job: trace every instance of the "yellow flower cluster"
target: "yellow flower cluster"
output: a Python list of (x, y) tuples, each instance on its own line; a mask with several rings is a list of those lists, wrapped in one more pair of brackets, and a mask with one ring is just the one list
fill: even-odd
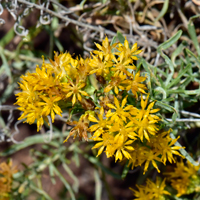
[(176, 163), (176, 167), (175, 167), (173, 172), (171, 172), (165, 173), (170, 181), (172, 186), (176, 191), (177, 189), (177, 195), (175, 196), (179, 197), (183, 195), (190, 194), (194, 192), (200, 192), (200, 177), (198, 172), (200, 168), (200, 165), (196, 166), (195, 166), (189, 162), (188, 162), (185, 164), (182, 159), (181, 161)]
[[(68, 122), (76, 127), (74, 127), (65, 141), (72, 135), (81, 139), (88, 140), (87, 132), (91, 132), (91, 139), (97, 142), (93, 149), (98, 148), (98, 157), (104, 150), (108, 158), (114, 156), (116, 161), (129, 160), (129, 163), (132, 167), (144, 165), (144, 173), (146, 172), (150, 163), (159, 171), (156, 161), (161, 162), (165, 164), (167, 160), (171, 162), (174, 161), (173, 154), (181, 156), (177, 150), (182, 147), (173, 146), (177, 139), (172, 140), (169, 135), (170, 131), (163, 131), (159, 130), (159, 123), (162, 119), (155, 114), (160, 110), (154, 108), (155, 101), (148, 104), (149, 96), (145, 83), (146, 77), (140, 75), (140, 71), (136, 71), (136, 67), (133, 62), (138, 59), (137, 55), (142, 52), (138, 48), (136, 42), (131, 48), (126, 38), (124, 44), (120, 43), (115, 43), (111, 45), (106, 37), (101, 44), (96, 44), (98, 50), (91, 52), (91, 57), (86, 59), (76, 57), (75, 59), (68, 53), (55, 54), (53, 62), (51, 59), (49, 64), (44, 62), (40, 69), (38, 65), (35, 73), (27, 73), (21, 80), (20, 87), (23, 91), (17, 94), (17, 100), (16, 104), (20, 106), (19, 108), (23, 113), (19, 119), (24, 119), (31, 124), (36, 120), (38, 129), (39, 130), (50, 114), (53, 123), (56, 114), (61, 115), (63, 109), (70, 109), (79, 104), (86, 111), (80, 118), (78, 122)], [(89, 95), (86, 89), (92, 85), (90, 76), (96, 77), (97, 87), (95, 93)], [(93, 126), (89, 126), (91, 121)]]
[(54, 61), (50, 60), (50, 63), (43, 62), (42, 67), (37, 66), (35, 73), (28, 73), (24, 76), (21, 76), (22, 80), (19, 84), (22, 91), (17, 94), (17, 100), (16, 104), (20, 106), (19, 108), (23, 113), (19, 119), (26, 119), (27, 123), (31, 124), (37, 121), (37, 130), (39, 130), (44, 123), (44, 120), (48, 122), (47, 116), (50, 115), (53, 123), (56, 115), (55, 114), (61, 115), (62, 111), (59, 105), (64, 101), (70, 102), (73, 106), (76, 103), (81, 102), (84, 96), (90, 96), (83, 90), (86, 84), (87, 75), (88, 75), (90, 67), (88, 64), (88, 59), (84, 60), (80, 58), (73, 59), (69, 53), (63, 53), (59, 54), (55, 53)]
[(163, 200), (165, 199), (165, 195), (170, 195), (170, 193), (168, 191), (164, 190), (166, 185), (165, 184), (165, 180), (162, 181), (162, 183), (157, 176), (156, 183), (153, 182), (148, 179), (147, 178), (146, 185), (147, 186), (139, 185), (141, 186), (136, 185), (136, 187), (139, 189), (137, 190), (130, 188), (133, 192), (135, 197), (137, 197), (133, 200)]
[(17, 169), (16, 168), (12, 166), (12, 161), (9, 161), (8, 165), (6, 162), (2, 162), (0, 165), (0, 200), (10, 200), (9, 195), (11, 191), (12, 182), (12, 178), (13, 174), (17, 172)]

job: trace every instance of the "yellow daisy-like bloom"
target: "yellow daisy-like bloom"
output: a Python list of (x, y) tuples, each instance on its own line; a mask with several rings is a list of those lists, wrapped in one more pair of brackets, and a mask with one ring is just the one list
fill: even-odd
[(43, 101), (45, 102), (42, 102), (39, 104), (43, 106), (42, 113), (42, 115), (48, 116), (50, 113), (51, 117), (53, 123), (55, 118), (55, 113), (61, 116), (62, 111), (58, 105), (57, 104), (58, 101), (61, 100), (61, 97), (55, 97), (57, 96), (52, 97), (51, 95), (48, 97), (41, 96), (41, 99), (45, 100)]
[(155, 169), (156, 168), (158, 172), (159, 174), (160, 172), (160, 170), (159, 170), (157, 165), (155, 161), (155, 160), (161, 162), (161, 159), (159, 158), (160, 152), (155, 152), (150, 149), (145, 149), (145, 150), (142, 156), (145, 161), (144, 171), (143, 174), (145, 174), (148, 169), (150, 162), (151, 162)]
[(79, 61), (76, 59), (71, 58), (70, 61), (70, 63), (69, 64), (65, 66), (65, 71), (67, 72), (65, 77), (68, 77), (73, 81), (78, 78), (79, 78), (79, 74), (77, 69), (79, 66)]
[(138, 50), (137, 43), (134, 44), (131, 48), (130, 50), (129, 44), (127, 40), (128, 39), (125, 39), (124, 44), (124, 45), (120, 43), (118, 48), (117, 48), (119, 52), (114, 53), (117, 55), (120, 55), (120, 57), (122, 53), (124, 54), (125, 58), (131, 58), (133, 60), (138, 60), (137, 56), (135, 56), (142, 52), (142, 50)]
[(96, 50), (93, 51), (93, 53), (99, 55), (100, 57), (104, 56), (106, 61), (110, 60), (111, 58), (111, 61), (114, 57), (114, 53), (113, 55), (112, 50), (116, 47), (117, 43), (114, 43), (114, 44), (110, 46), (110, 44), (108, 39), (106, 36), (105, 40), (102, 41), (102, 46), (97, 43), (95, 43), (95, 44), (100, 51)]
[(164, 196), (165, 195), (171, 195), (168, 191), (164, 190), (166, 185), (165, 182), (165, 178), (161, 183), (161, 181), (157, 176), (156, 181), (156, 183), (153, 182), (148, 179), (147, 178), (146, 184), (147, 182), (147, 191), (152, 194), (153, 199), (152, 197), (152, 199), (159, 200), (165, 199)]
[(79, 63), (77, 67), (77, 73), (78, 71), (80, 81), (85, 82), (88, 76), (90, 71), (91, 71), (91, 66), (90, 68), (89, 61), (90, 61), (89, 58), (83, 59), (84, 58), (80, 58), (78, 61)]
[(105, 148), (106, 148), (105, 152), (106, 152), (107, 157), (109, 157), (113, 156), (115, 150), (114, 143), (114, 136), (110, 134), (108, 133), (110, 132), (105, 132), (102, 134), (102, 138), (99, 138), (101, 137), (95, 139), (95, 141), (100, 141), (91, 149), (99, 148), (100, 146), (100, 149), (98, 151), (97, 157), (102, 153)]
[(90, 59), (89, 64), (92, 69), (89, 74), (93, 74), (96, 73), (96, 75), (100, 75), (101, 76), (106, 77), (110, 72), (109, 68), (112, 67), (113, 64), (112, 61), (105, 61), (103, 58), (103, 56), (98, 56), (92, 55), (92, 59)]
[(184, 177), (180, 179), (171, 180), (171, 184), (174, 189), (178, 191), (177, 192), (176, 196), (179, 197), (183, 195), (187, 194), (187, 190), (189, 185), (190, 185), (190, 181), (189, 178), (185, 177)]
[(45, 68), (47, 67), (42, 66), (41, 70), (38, 65), (36, 68), (36, 73), (28, 74), (25, 79), (29, 79), (29, 84), (34, 85), (34, 91), (39, 90), (37, 91), (45, 90), (49, 90), (47, 89), (51, 88), (55, 86), (55, 79), (56, 81), (55, 77), (52, 76), (52, 70), (50, 69)]
[(12, 166), (12, 160), (10, 160), (8, 164), (6, 162), (2, 162), (0, 165), (0, 199), (3, 200), (7, 200), (11, 199), (8, 197), (10, 196), (9, 193), (11, 192), (13, 175), (14, 174), (17, 172), (17, 168)]
[(152, 200), (152, 198), (151, 194), (146, 191), (146, 187), (141, 185), (142, 186), (137, 185), (136, 186), (138, 190), (132, 189), (134, 188), (130, 188), (128, 189), (132, 190), (133, 193), (136, 198), (133, 199), (135, 200)]
[(85, 91), (81, 90), (81, 89), (85, 87), (85, 83), (80, 83), (78, 77), (76, 80), (76, 84), (75, 84), (69, 79), (68, 78), (68, 83), (64, 83), (62, 84), (63, 88), (63, 91), (67, 93), (65, 97), (68, 98), (72, 96), (72, 105), (73, 105), (77, 102), (77, 98), (80, 103), (82, 99), (81, 95), (85, 96), (89, 96)]
[(25, 122), (30, 123), (28, 124), (32, 124), (36, 121), (35, 120), (37, 121), (37, 130), (38, 132), (44, 123), (44, 120), (41, 112), (42, 108), (42, 106), (40, 106), (38, 102), (36, 103), (34, 104), (36, 105), (29, 104), (22, 106), (24, 107), (19, 107), (18, 109), (24, 112), (22, 114), (18, 119), (19, 120), (21, 120), (26, 118)]
[(70, 71), (68, 70), (70, 70), (69, 65), (71, 61), (71, 54), (66, 52), (67, 53), (60, 53), (59, 56), (57, 52), (54, 52), (55, 56), (54, 54), (54, 61), (50, 59), (50, 63), (52, 64), (43, 63), (43, 66), (46, 68), (50, 68), (52, 69), (54, 74), (59, 74), (59, 75), (61, 79), (67, 76)]
[(33, 99), (34, 100), (38, 99), (38, 95), (36, 93), (33, 89), (34, 86), (30, 85), (29, 82), (28, 82), (24, 80), (24, 76), (21, 76), (21, 77), (23, 80), (22, 79), (21, 83), (18, 83), (22, 92), (18, 92), (20, 93), (16, 94), (17, 98), (17, 102), (14, 104), (16, 104), (23, 107), (23, 105), (25, 105), (29, 103), (30, 101), (31, 103)]
[(140, 76), (140, 71), (138, 71), (134, 77), (130, 79), (123, 81), (122, 83), (126, 85), (125, 89), (128, 91), (131, 90), (132, 92), (136, 97), (138, 100), (138, 96), (137, 92), (142, 92), (140, 93), (146, 94), (145, 90), (147, 90), (147, 88), (144, 84), (140, 83), (146, 80), (146, 77), (144, 77)]
[(146, 116), (142, 119), (137, 120), (136, 118), (132, 118), (132, 119), (134, 123), (133, 131), (137, 133), (139, 138), (143, 143), (143, 139), (144, 137), (149, 141), (150, 141), (149, 134), (154, 135), (156, 134), (158, 130), (158, 126), (155, 124), (159, 121), (155, 120), (148, 120), (148, 116)]
[(105, 118), (104, 114), (104, 110), (102, 106), (100, 109), (100, 114), (96, 114), (98, 115), (99, 120), (94, 117), (93, 115), (89, 115), (89, 118), (88, 119), (93, 122), (95, 122), (97, 123), (93, 125), (88, 129), (92, 132), (94, 132), (93, 136), (93, 140), (95, 140), (96, 136), (97, 138), (106, 130), (108, 130), (109, 124), (110, 124), (108, 119), (106, 118)]
[(131, 75), (131, 73), (126, 70), (129, 69), (136, 70), (136, 66), (133, 64), (132, 63), (132, 59), (126, 59), (123, 52), (122, 53), (118, 59), (117, 60), (114, 56), (114, 59), (113, 59), (115, 63), (114, 66), (116, 67), (111, 68), (111, 71), (115, 71), (115, 75), (119, 75), (119, 73), (123, 72), (124, 74)]
[(119, 93), (119, 89), (124, 90), (124, 88), (121, 84), (123, 80), (124, 81), (126, 79), (126, 75), (123, 74), (123, 72), (122, 72), (117, 75), (113, 75), (115, 76), (111, 77), (111, 79), (108, 85), (104, 88), (104, 92), (108, 93), (111, 89), (114, 89), (114, 91), (117, 95)]
[(113, 112), (110, 110), (107, 112), (106, 117), (111, 117), (111, 121), (119, 122), (121, 118), (125, 123), (126, 121), (126, 120), (129, 116), (130, 114), (127, 112), (125, 111), (128, 111), (134, 106), (130, 105), (129, 105), (125, 107), (127, 101), (127, 97), (125, 97), (122, 101), (121, 107), (118, 100), (115, 96), (114, 99), (115, 106), (112, 104), (107, 104), (108, 107), (115, 110), (115, 112)]
[(147, 146), (148, 145), (157, 152), (160, 152), (161, 156), (161, 159), (164, 164), (166, 164), (167, 159), (170, 163), (175, 162), (175, 159), (173, 158), (173, 154), (177, 155), (183, 158), (185, 158), (177, 151), (182, 148), (184, 147), (174, 146), (179, 137), (176, 139), (172, 139), (169, 134), (173, 130), (169, 129), (168, 131), (160, 131), (155, 135), (157, 136), (151, 137), (151, 138), (149, 142), (147, 142)]
[(109, 130), (112, 134), (112, 132), (115, 133), (119, 134), (124, 136), (124, 138), (129, 138), (135, 140), (136, 140), (137, 135), (133, 130), (133, 123), (131, 120), (129, 123), (125, 124), (123, 122), (115, 123), (117, 122), (113, 123), (113, 125), (109, 127)]
[(200, 165), (196, 166), (195, 166), (189, 162), (188, 162), (185, 164), (182, 159), (181, 161), (176, 163), (176, 167), (175, 167), (173, 172), (168, 172), (164, 174), (168, 176), (168, 178), (171, 182), (172, 187), (177, 190), (177, 195), (175, 196), (179, 197), (183, 195), (192, 193), (197, 191), (199, 187), (200, 183), (200, 181), (198, 177), (198, 172), (200, 168)]
[(135, 186), (139, 189), (137, 190), (135, 190), (131, 188), (128, 188), (133, 191), (134, 195), (136, 198), (133, 200), (163, 200), (165, 199), (165, 195), (172, 195), (167, 191), (165, 189), (165, 180), (161, 181), (157, 176), (156, 181), (156, 183), (153, 182), (148, 179), (147, 178), (146, 185), (147, 186), (139, 185), (141, 186), (137, 185)]
[(105, 61), (104, 62), (103, 57), (98, 56), (94, 56), (93, 54), (92, 59), (91, 58), (89, 64), (92, 69), (90, 72), (90, 74), (92, 74), (96, 73), (96, 75), (106, 77), (110, 72), (109, 68), (112, 67), (113, 63), (110, 61)]
[(177, 141), (180, 138), (178, 137), (179, 138), (169, 141), (171, 142), (165, 141), (165, 143), (160, 143), (160, 144), (162, 148), (162, 156), (161, 158), (164, 164), (165, 164), (167, 160), (171, 163), (173, 162), (171, 161), (175, 162), (174, 157), (173, 159), (173, 154), (177, 155), (183, 158), (185, 157), (181, 155), (177, 150), (181, 149), (184, 147), (174, 146), (174, 145)]
[(148, 120), (155, 120), (160, 121), (161, 119), (157, 116), (152, 114), (157, 112), (161, 109), (152, 109), (155, 103), (155, 101), (150, 103), (147, 108), (147, 105), (149, 97), (149, 93), (146, 98), (146, 100), (144, 100), (142, 94), (141, 97), (141, 107), (140, 111), (138, 108), (138, 115), (137, 113), (136, 118), (140, 119), (141, 120), (142, 118), (147, 116)]
[(123, 157), (123, 154), (128, 160), (132, 157), (131, 156), (128, 151), (132, 151), (135, 149), (131, 146), (130, 145), (135, 141), (131, 140), (126, 140), (123, 134), (118, 133), (115, 137), (114, 140), (113, 148), (117, 149), (116, 150), (115, 157), (115, 162), (119, 159), (121, 161)]

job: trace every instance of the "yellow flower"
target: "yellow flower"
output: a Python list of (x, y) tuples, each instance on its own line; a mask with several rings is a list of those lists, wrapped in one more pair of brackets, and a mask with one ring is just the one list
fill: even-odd
[[(160, 121), (160, 118), (157, 116), (152, 114), (157, 112), (161, 109), (152, 109), (155, 103), (155, 101), (150, 103), (148, 106), (148, 108), (147, 105), (149, 97), (149, 93), (146, 98), (146, 100), (144, 100), (142, 94), (141, 97), (141, 110), (138, 110), (138, 115), (137, 113), (136, 118), (140, 119), (140, 121), (143, 117), (147, 117), (148, 119), (148, 120), (152, 121), (150, 120), (155, 120)], [(145, 111), (146, 106), (147, 108), (146, 110)]]
[(128, 85), (124, 88), (128, 91), (131, 90), (132, 92), (136, 97), (137, 99), (138, 97), (137, 92), (142, 92), (140, 93), (146, 94), (145, 90), (148, 88), (143, 84), (140, 83), (146, 80), (146, 77), (140, 77), (140, 72), (138, 71), (134, 77), (134, 78), (129, 79), (122, 82), (122, 83)]
[(168, 191), (164, 190), (165, 186), (166, 186), (165, 183), (165, 178), (161, 183), (161, 181), (157, 176), (156, 181), (156, 183), (153, 182), (148, 179), (147, 178), (146, 184), (147, 182), (147, 191), (151, 194), (152, 194), (153, 199), (158, 200), (166, 199), (164, 197), (164, 195), (171, 195)]
[(128, 189), (133, 190), (131, 191), (135, 194), (133, 195), (137, 198), (134, 198), (134, 200), (152, 200), (152, 198), (151, 194), (147, 192), (145, 186), (140, 185), (142, 186), (137, 185), (136, 186), (138, 190), (137, 190), (130, 188)]
[(3, 200), (10, 200), (9, 195), (11, 191), (12, 186), (13, 174), (15, 174), (17, 171), (16, 167), (13, 167), (12, 164), (12, 160), (10, 160), (8, 164), (6, 162), (2, 162), (0, 165), (0, 199)]
[(118, 75), (113, 75), (115, 76), (111, 77), (111, 79), (108, 85), (104, 88), (104, 92), (106, 92), (106, 93), (110, 91), (112, 89), (114, 89), (114, 91), (117, 95), (119, 93), (119, 89), (124, 90), (124, 87), (121, 85), (122, 81), (126, 79), (126, 75), (123, 75), (123, 73), (119, 73)]
[(107, 157), (109, 157), (113, 156), (115, 149), (113, 145), (114, 145), (114, 136), (110, 134), (108, 133), (110, 132), (105, 132), (102, 134), (102, 138), (99, 138), (101, 137), (95, 139), (95, 141), (100, 141), (91, 149), (99, 148), (97, 156), (98, 156), (102, 153), (105, 148), (106, 148), (105, 152), (106, 152)]
[(175, 196), (179, 197), (183, 195), (192, 193), (196, 191), (196, 189), (200, 184), (200, 182), (198, 178), (197, 179), (199, 168), (200, 170), (200, 165), (196, 166), (193, 165), (189, 162), (188, 161), (185, 165), (182, 159), (181, 161), (176, 163), (176, 168), (175, 166), (174, 171), (165, 173), (165, 175), (169, 176), (168, 178), (171, 182), (172, 187), (177, 190), (177, 195)]
[(157, 165), (155, 161), (155, 160), (161, 162), (161, 159), (159, 157), (160, 153), (159, 152), (155, 152), (150, 149), (146, 150), (145, 150), (142, 156), (142, 157), (145, 161), (144, 171), (143, 174), (145, 174), (149, 166), (149, 165), (151, 161), (153, 166), (155, 166), (153, 167), (157, 169), (158, 173), (160, 173), (160, 170), (159, 170)]
[(135, 70), (136, 68), (136, 67), (133, 63), (132, 65), (132, 60), (130, 59), (126, 59), (124, 56), (123, 51), (122, 53), (118, 59), (117, 60), (114, 56), (114, 59), (113, 59), (115, 63), (114, 66), (116, 67), (111, 68), (111, 71), (115, 71), (115, 75), (119, 75), (122, 71), (124, 74), (131, 75), (131, 73), (126, 70), (129, 69)]
[(90, 68), (89, 61), (90, 61), (89, 58), (83, 59), (84, 58), (80, 58), (78, 61), (79, 63), (77, 67), (77, 71), (79, 76), (80, 81), (85, 82), (88, 76), (90, 71), (91, 71), (91, 66)]
[(148, 141), (150, 140), (149, 135), (149, 134), (154, 135), (156, 134), (158, 130), (158, 126), (154, 123), (157, 123), (157, 120), (148, 120), (148, 116), (146, 116), (142, 119), (137, 120), (137, 119), (133, 117), (132, 119), (134, 123), (133, 131), (137, 133), (139, 138), (143, 143), (143, 138), (145, 137)]
[[(35, 91), (34, 93), (33, 86), (28, 83), (27, 81), (23, 80), (20, 82), (22, 83), (18, 83), (22, 91), (23, 92), (18, 92), (20, 93), (16, 94), (17, 98), (17, 102), (14, 104), (16, 104), (23, 107), (25, 105), (32, 101), (37, 99), (38, 97), (36, 93)], [(24, 76), (21, 76), (22, 79)]]
[(130, 156), (129, 151), (133, 151), (135, 149), (129, 144), (131, 144), (135, 141), (131, 140), (129, 140), (125, 139), (124, 135), (119, 133), (114, 137), (114, 141), (113, 148), (117, 149), (116, 150), (115, 157), (115, 163), (119, 158), (120, 162), (123, 158), (123, 154), (128, 160), (131, 159), (131, 154)]
[(118, 100), (115, 96), (114, 99), (115, 106), (111, 104), (107, 104), (108, 107), (115, 110), (115, 112), (111, 112), (111, 110), (108, 111), (106, 115), (106, 117), (111, 117), (111, 121), (119, 122), (121, 118), (125, 123), (126, 121), (126, 120), (129, 116), (130, 114), (127, 112), (125, 111), (129, 111), (132, 107), (132, 105), (127, 106), (125, 107), (127, 101), (127, 97), (125, 97), (122, 101), (121, 107)]
[(40, 69), (38, 65), (36, 68), (36, 73), (29, 74), (26, 78), (27, 79), (28, 79), (30, 85), (34, 85), (34, 91), (39, 90), (37, 91), (44, 90), (48, 90), (50, 88), (54, 87), (56, 83), (55, 82), (56, 79), (55, 78), (52, 74), (52, 70), (50, 69), (48, 69), (44, 66), (43, 65), (41, 69)]
[(43, 101), (45, 102), (42, 102), (39, 104), (43, 106), (42, 113), (42, 115), (49, 116), (47, 115), (51, 114), (51, 118), (53, 123), (55, 118), (55, 113), (61, 116), (62, 111), (58, 105), (57, 104), (58, 101), (61, 100), (61, 97), (55, 97), (57, 96), (52, 97), (51, 94), (48, 99), (48, 97), (41, 96), (41, 99), (45, 100)]
[(189, 185), (190, 185), (190, 181), (189, 179), (185, 177), (186, 178), (182, 177), (184, 178), (171, 180), (171, 184), (174, 189), (178, 191), (177, 192), (176, 196), (179, 197), (183, 195), (187, 194), (187, 190)]
[(85, 83), (80, 83), (78, 77), (76, 80), (76, 84), (75, 84), (69, 79), (68, 78), (68, 83), (64, 83), (62, 84), (63, 88), (63, 91), (67, 93), (65, 97), (68, 98), (72, 96), (72, 105), (73, 105), (77, 102), (77, 98), (80, 103), (82, 99), (81, 95), (85, 96), (89, 96), (85, 91), (81, 90), (81, 89), (85, 87)]
[(139, 185), (141, 186), (137, 185), (136, 186), (138, 189), (139, 190), (135, 190), (131, 188), (128, 188), (134, 192), (134, 196), (138, 198), (135, 198), (135, 200), (164, 200), (165, 198), (164, 194), (165, 195), (171, 195), (168, 191), (164, 190), (166, 185), (165, 184), (165, 180), (162, 181), (162, 183), (157, 176), (156, 181), (156, 183), (154, 183), (148, 179), (147, 178), (146, 185), (147, 186)]
[(173, 160), (174, 163), (175, 161), (173, 157), (173, 154), (177, 155), (183, 158), (185, 157), (181, 155), (177, 150), (181, 149), (182, 148), (184, 147), (174, 146), (174, 145), (177, 141), (179, 138), (179, 137), (176, 139), (171, 140), (173, 139), (170, 140), (172, 141), (165, 141), (165, 143), (160, 143), (160, 144), (162, 148), (162, 156), (161, 158), (164, 164), (165, 164), (167, 159), (168, 159), (171, 164)]
[(113, 125), (109, 127), (109, 131), (115, 133), (119, 134), (124, 136), (124, 138), (129, 138), (135, 140), (137, 136), (137, 135), (133, 130), (133, 123), (131, 120), (129, 123), (125, 124), (123, 122), (115, 123), (117, 122), (113, 123)]
[(98, 55), (100, 57), (104, 56), (106, 61), (111, 60), (109, 59), (113, 59), (114, 55), (112, 52), (112, 50), (116, 47), (117, 43), (114, 43), (114, 44), (110, 46), (108, 38), (106, 36), (105, 40), (102, 41), (102, 46), (97, 43), (95, 43), (95, 44), (100, 51), (96, 50), (93, 51), (93, 53)]
[(103, 56), (98, 56), (92, 55), (92, 59), (90, 59), (89, 65), (90, 65), (92, 69), (89, 74), (92, 74), (97, 73), (95, 74), (101, 76), (106, 77), (110, 72), (109, 68), (112, 67), (113, 64), (112, 61), (107, 61), (103, 60)]
[(100, 114), (98, 114), (98, 116), (99, 120), (96, 119), (93, 115), (89, 115), (88, 119), (93, 122), (95, 122), (97, 123), (93, 125), (88, 129), (92, 132), (94, 132), (93, 139), (94, 141), (95, 139), (95, 137), (98, 137), (105, 131), (103, 130), (108, 129), (108, 125), (111, 123), (109, 123), (107, 118), (105, 118), (104, 114), (104, 110), (102, 106), (100, 109)]
[(58, 73), (61, 79), (66, 76), (69, 75), (70, 70), (69, 65), (71, 61), (71, 54), (66, 52), (67, 53), (60, 53), (59, 56), (57, 52), (53, 52), (55, 53), (54, 57), (54, 61), (50, 59), (50, 63), (52, 64), (43, 63), (43, 66), (46, 68), (50, 68), (52, 69), (54, 74), (58, 75)]
[(22, 107), (17, 108), (22, 111), (23, 111), (22, 115), (17, 119), (20, 120), (27, 118), (26, 119), (26, 121), (24, 121), (30, 124), (33, 124), (35, 121), (36, 119), (37, 123), (37, 131), (39, 131), (41, 127), (44, 123), (44, 120), (41, 112), (42, 108), (39, 104), (38, 102), (36, 103), (35, 104), (35, 105), (28, 103), (30, 104), (24, 104), (24, 106)]
[(119, 52), (114, 53), (117, 55), (120, 55), (121, 57), (122, 52), (126, 58), (131, 58), (133, 60), (138, 60), (137, 56), (135, 56), (142, 52), (142, 50), (138, 50), (137, 43), (134, 44), (131, 48), (130, 50), (129, 45), (129, 44), (127, 40), (128, 39), (125, 39), (124, 44), (124, 45), (120, 43), (118, 48), (117, 48)]

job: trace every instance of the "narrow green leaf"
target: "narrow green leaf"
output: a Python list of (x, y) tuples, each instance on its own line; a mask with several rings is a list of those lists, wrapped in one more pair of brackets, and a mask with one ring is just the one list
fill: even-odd
[(84, 157), (90, 161), (90, 162), (99, 167), (106, 173), (112, 176), (117, 179), (121, 179), (121, 176), (118, 174), (117, 174), (106, 167), (96, 158), (93, 157), (86, 154), (83, 154)]
[(54, 37), (55, 44), (60, 52), (64, 52), (64, 48), (60, 41), (59, 42), (58, 38)]
[(113, 37), (111, 43), (110, 44), (111, 46), (117, 42), (117, 35)]
[[(157, 70), (159, 73), (160, 74), (161, 74), (165, 77), (167, 77), (169, 75), (162, 69), (166, 66), (159, 66), (158, 65)], [(159, 75), (157, 75), (157, 78), (161, 76)], [(161, 69), (160, 70), (160, 68), (161, 68)], [(163, 81), (162, 80), (162, 82), (163, 82)]]
[(61, 159), (62, 161), (62, 165), (65, 170), (73, 180), (74, 182), (72, 186), (74, 191), (77, 192), (78, 192), (79, 185), (79, 181), (77, 177), (75, 176), (73, 172), (64, 161), (65, 160)]
[(49, 165), (49, 172), (52, 184), (55, 185), (56, 183), (55, 177), (54, 176), (54, 172), (52, 166), (53, 165)]
[(83, 7), (87, 0), (82, 0), (80, 4), (79, 4), (81, 9), (83, 9)]
[(194, 60), (197, 64), (197, 66), (200, 70), (200, 59), (192, 52), (188, 49), (185, 49), (186, 53), (188, 53)]
[(53, 200), (45, 191), (37, 187), (32, 184), (30, 184), (31, 189), (32, 189), (38, 193), (39, 194), (44, 196), (46, 200)]
[(161, 51), (166, 49), (170, 47), (172, 45), (180, 38), (182, 34), (182, 30), (179, 30), (175, 35), (163, 43), (158, 46), (157, 50), (160, 54), (161, 52)]
[(184, 93), (188, 95), (195, 95), (200, 96), (200, 89), (195, 89), (197, 90), (185, 90)]
[(176, 57), (180, 55), (180, 53), (182, 53), (184, 48), (185, 48), (184, 42), (183, 42), (177, 47), (179, 48), (176, 48), (174, 52), (173, 52), (171, 56), (171, 60), (174, 66), (176, 66), (176, 65), (175, 61)]
[(145, 59), (141, 59), (142, 64), (146, 71), (147, 72), (148, 72), (150, 76), (153, 80), (154, 83), (155, 81), (156, 85), (161, 86), (160, 81), (159, 83), (159, 79), (158, 81), (157, 78), (154, 73), (152, 69), (154, 67), (152, 66), (148, 63), (147, 63)]
[(167, 98), (167, 94), (165, 90), (161, 87), (156, 87), (154, 91), (157, 91), (161, 93), (162, 95), (163, 93), (163, 99), (166, 99)]
[(3, 64), (1, 67), (1, 72), (3, 67), (3, 69), (6, 73), (9, 78), (11, 79), (12, 78), (11, 73), (10, 67), (4, 54), (4, 52), (2, 48), (0, 46), (0, 54)]
[(158, 75), (157, 78), (158, 79), (160, 83), (162, 88), (163, 88), (164, 90), (165, 86), (161, 77)]
[[(40, 134), (39, 136), (39, 134), (37, 135), (27, 137), (24, 141), (21, 142), (23, 143), (18, 144), (14, 144), (6, 150), (2, 152), (0, 152), (0, 156), (7, 156), (12, 154), (20, 150), (30, 146), (36, 144), (44, 143), (44, 136)], [(51, 143), (47, 143), (50, 145), (55, 146), (53, 147), (58, 147), (59, 144), (57, 142), (53, 141), (49, 142)], [(60, 132), (54, 132), (53, 135), (54, 140), (55, 138), (59, 138), (60, 136)], [(64, 134), (63, 132), (64, 136), (66, 136), (70, 133), (69, 132), (65, 132)]]
[(161, 11), (158, 16), (155, 20), (154, 22), (156, 22), (162, 18), (166, 13), (168, 9), (169, 4), (169, 0), (165, 0), (164, 3), (163, 7), (162, 7)]
[(185, 73), (191, 68), (191, 63), (188, 63), (186, 67), (182, 70), (179, 72), (178, 76), (174, 79), (167, 85), (166, 86), (167, 88), (171, 88), (173, 85), (177, 85), (179, 83), (182, 76), (186, 74)]
[(53, 169), (54, 169), (55, 174), (56, 174), (63, 183), (68, 191), (69, 191), (71, 198), (71, 200), (76, 200), (74, 193), (70, 185), (64, 177), (56, 167), (52, 164), (51, 164)]
[(167, 104), (160, 101), (156, 101), (156, 105), (162, 108), (171, 112), (178, 112), (171, 106), (170, 106)]
[(118, 31), (117, 33), (117, 37), (120, 43), (123, 44), (124, 44), (125, 38), (122, 34), (122, 33)]
[(199, 43), (197, 37), (195, 28), (193, 23), (191, 19), (188, 24), (188, 31), (191, 38), (196, 49), (199, 56), (200, 56), (200, 50)]
[(13, 27), (12, 29), (11, 29), (7, 32), (3, 38), (1, 38), (0, 43), (0, 47), (3, 47), (4, 48), (6, 44), (7, 44), (14, 38), (15, 34)]
[(166, 80), (164, 83), (166, 88), (167, 88), (167, 86), (170, 82), (173, 77), (174, 73), (174, 67), (172, 61), (167, 57), (169, 56), (164, 55), (166, 54), (161, 53), (162, 57), (164, 57), (165, 61), (168, 65), (171, 72), (170, 74), (169, 72)]
[(12, 95), (15, 87), (15, 84), (9, 84), (6, 88), (4, 92), (3, 93), (2, 95), (1, 93), (0, 100), (0, 104), (5, 103), (8, 98)]
[(101, 197), (102, 189), (102, 185), (99, 174), (97, 170), (94, 170), (94, 174), (95, 186), (95, 200), (101, 200), (102, 198)]
[(172, 116), (172, 122), (175, 123), (178, 116), (178, 115), (175, 111)]
[(128, 166), (128, 161), (127, 161), (123, 169), (123, 171), (121, 177), (123, 179), (126, 177), (129, 171), (130, 166)]

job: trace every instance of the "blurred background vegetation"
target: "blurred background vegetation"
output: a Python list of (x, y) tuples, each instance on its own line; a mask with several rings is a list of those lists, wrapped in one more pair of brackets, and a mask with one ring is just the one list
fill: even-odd
[[(115, 164), (114, 159), (107, 159), (105, 155), (96, 159), (96, 150), (91, 150), (93, 144), (71, 139), (63, 145), (63, 141), (71, 128), (67, 123), (69, 112), (63, 113), (63, 117), (56, 116), (56, 120), (53, 126), (53, 139), (47, 143), (49, 136), (48, 125), (38, 134), (36, 124), (29, 125), (17, 120), (21, 113), (13, 105), (16, 101), (15, 93), (19, 92), (18, 83), (22, 74), (35, 71), (36, 65), (41, 65), (43, 61), (41, 57), (44, 56), (45, 60), (53, 59), (54, 51), (63, 52), (67, 51), (75, 56), (80, 55), (86, 58), (95, 47), (94, 42), (100, 43), (106, 35), (110, 40), (120, 32), (132, 44), (137, 43), (143, 51), (140, 55), (141, 59), (135, 63), (148, 77), (148, 86), (152, 97), (163, 110), (163, 118), (169, 126), (173, 128), (175, 135), (181, 135), (180, 142), (195, 160), (199, 160), (200, 150), (200, 109), (199, 104), (200, 86), (200, 46), (200, 5), (198, 1), (193, 0), (179, 0), (175, 1), (163, 0), (104, 0), (100, 1), (40, 0), (12, 0), (0, 2), (0, 116), (0, 138), (1, 144), (0, 149), (1, 163), (12, 157), (13, 165), (18, 167), (18, 173), (14, 174), (14, 183), (11, 199), (46, 199), (63, 200), (69, 199), (88, 200), (92, 199), (101, 200), (113, 199), (120, 200), (133, 198), (132, 192), (127, 188), (144, 183), (147, 177), (154, 179), (158, 175), (155, 169), (150, 170), (143, 176), (143, 171), (139, 167), (132, 171), (119, 164)], [(162, 172), (166, 170), (166, 166), (159, 166)], [(117, 37), (120, 41), (120, 33)], [(191, 195), (188, 199), (194, 198)]]

